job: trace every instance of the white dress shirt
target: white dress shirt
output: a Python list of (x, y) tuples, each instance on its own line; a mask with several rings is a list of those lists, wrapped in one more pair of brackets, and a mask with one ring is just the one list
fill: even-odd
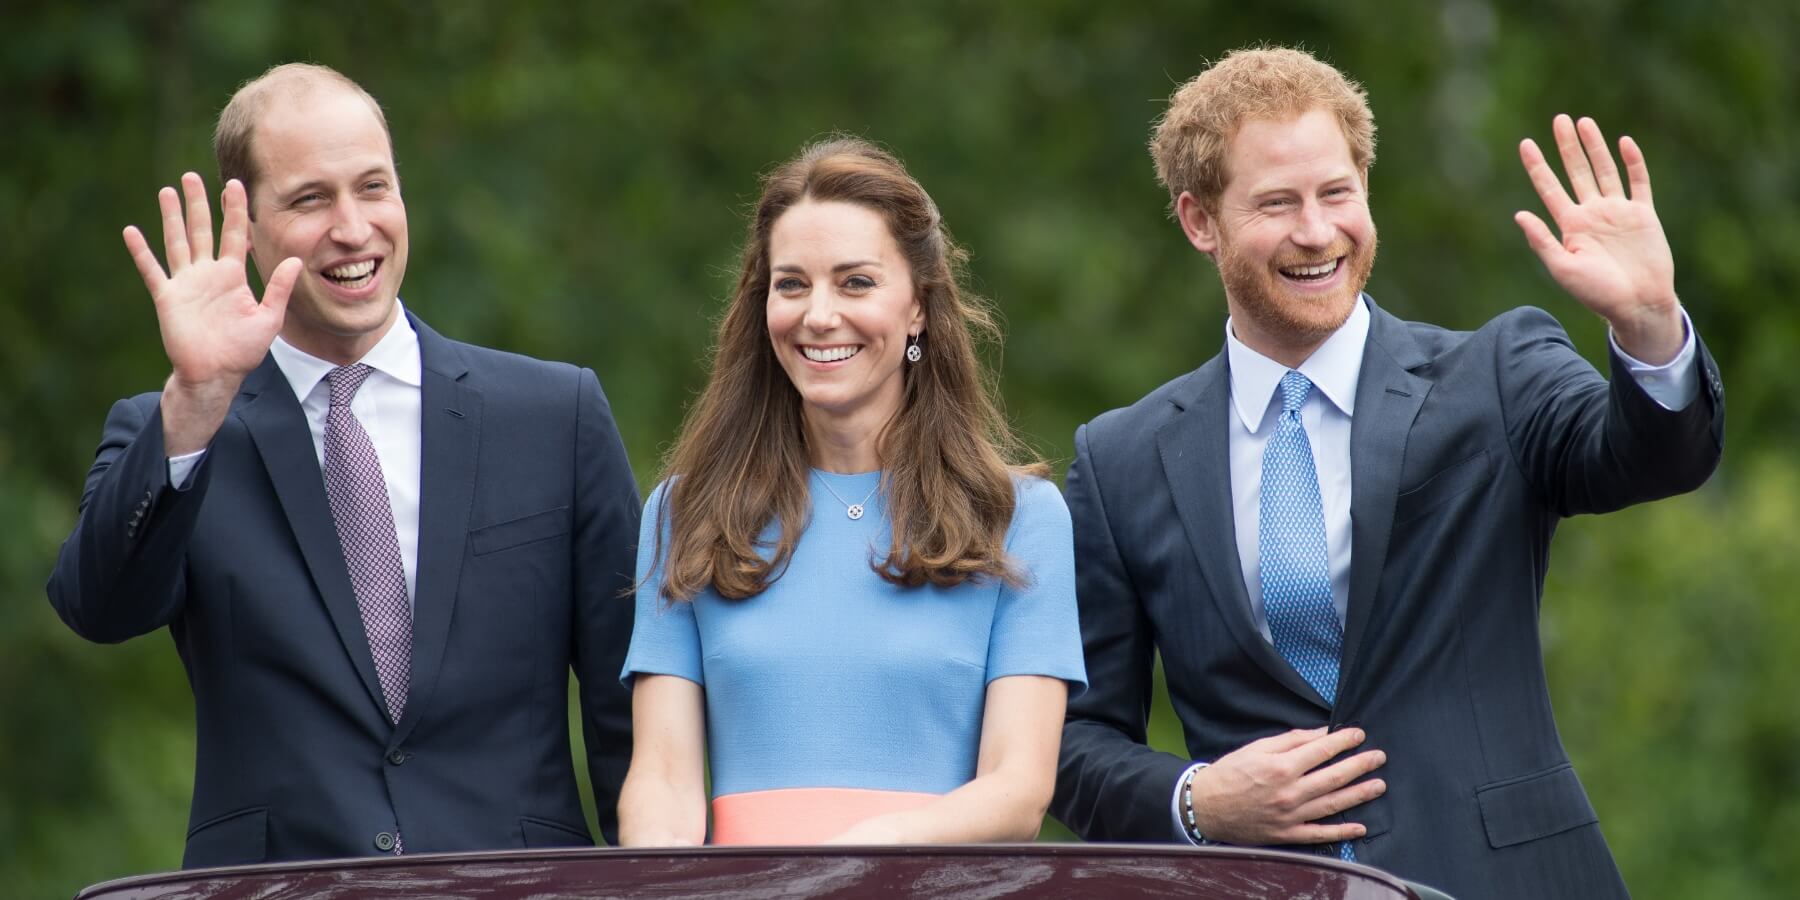
[[(1351, 428), (1356, 392), (1371, 315), (1365, 303), (1357, 302), (1349, 318), (1297, 369), (1314, 384), (1299, 412), (1314, 457), (1323, 508), (1332, 600), (1340, 625), (1345, 621), (1350, 570)], [(1278, 384), (1289, 368), (1249, 348), (1236, 338), (1227, 320), (1226, 340), (1233, 415), (1228, 416), (1228, 441), (1236, 541), (1253, 621), (1265, 640), (1271, 640), (1261, 588), (1259, 560), (1261, 476), (1264, 451), (1278, 424), (1281, 408)]]
[[(394, 520), (409, 601), (415, 597), (418, 550), (420, 485), (422, 460), (421, 411), (422, 366), (418, 338), (402, 308), (392, 327), (360, 361), (374, 369), (352, 400), (351, 411), (368, 434), (380, 461)], [(298, 399), (308, 423), (323, 480), (324, 436), (330, 396), (326, 376), (337, 365), (305, 353), (277, 336), (269, 351)], [(202, 450), (169, 459), (170, 484), (185, 490), (206, 451)]]
[[(1351, 558), (1352, 467), (1350, 445), (1356, 390), (1372, 317), (1366, 302), (1357, 302), (1348, 320), (1297, 368), (1314, 384), (1299, 412), (1313, 453), (1322, 500), (1333, 606), (1341, 626), (1346, 620)], [(1281, 408), (1279, 382), (1289, 369), (1238, 341), (1228, 318), (1225, 329), (1233, 415), (1228, 415), (1228, 443), (1236, 544), (1252, 620), (1264, 639), (1272, 641), (1262, 594), (1259, 563), (1261, 463), (1268, 440), (1273, 436)], [(1610, 348), (1625, 361), (1631, 376), (1653, 400), (1667, 409), (1680, 410), (1697, 396), (1699, 383), (1693, 362), (1696, 344), (1691, 322), (1682, 310), (1686, 340), (1676, 357), (1662, 366), (1646, 364), (1625, 353), (1609, 335)], [(1180, 806), (1180, 784), (1188, 778), (1184, 771), (1171, 802), (1177, 832), (1188, 838)], [(1191, 772), (1207, 764), (1201, 761), (1186, 771)]]

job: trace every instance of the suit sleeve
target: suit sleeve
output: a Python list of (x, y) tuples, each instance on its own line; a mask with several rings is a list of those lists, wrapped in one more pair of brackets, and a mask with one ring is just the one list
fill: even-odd
[(1654, 400), (1630, 374), (1627, 361), (1612, 353), (1610, 383), (1576, 352), (1563, 329), (1542, 310), (1528, 309), (1517, 312), (1499, 336), (1495, 354), (1496, 376), (1509, 444), (1519, 465), (1539, 491), (1547, 508), (1562, 516), (1603, 512), (1692, 490), (1704, 483), (1719, 462), (1723, 439), (1723, 393), (1716, 363), (1698, 341), (1696, 359), (1702, 387), (1697, 397), (1679, 410), (1670, 410)]
[(608, 844), (618, 844), (617, 802), (631, 754), (630, 692), (617, 679), (631, 637), (634, 600), (631, 590), (640, 510), (637, 489), (623, 445), (598, 380), (591, 370), (583, 369), (578, 394), (576, 504), (573, 565), (577, 612), (575, 660), (588, 764), (600, 828)]
[(1078, 609), (1089, 687), (1069, 705), (1063, 733), (1052, 813), (1084, 839), (1092, 841), (1175, 841), (1179, 838), (1170, 819), (1170, 798), (1180, 776), (1192, 763), (1187, 759), (1151, 749), (1147, 744), (1154, 652), (1153, 631), (1121, 557), (1097, 477), (1097, 467), (1088, 440), (1088, 425), (1076, 433), (1076, 456), (1067, 476), (1066, 494), (1074, 535)]
[(46, 588), (50, 601), (62, 619), (77, 634), (91, 641), (113, 643), (150, 632), (172, 622), (183, 610), (185, 559), (212, 470), (203, 458), (187, 489), (178, 491), (169, 484), (158, 395), (151, 394), (117, 402), (104, 422), (102, 439), (86, 481), (73, 532), (63, 544)]

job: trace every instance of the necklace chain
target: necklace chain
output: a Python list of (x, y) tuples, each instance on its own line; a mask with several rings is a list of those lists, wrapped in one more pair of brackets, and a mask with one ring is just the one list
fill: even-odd
[(865, 506), (880, 488), (880, 479), (878, 478), (876, 484), (860, 502), (851, 504), (838, 494), (825, 477), (821, 474), (819, 481), (835, 499), (846, 507), (847, 517), (852, 520), (860, 520), (865, 512)]

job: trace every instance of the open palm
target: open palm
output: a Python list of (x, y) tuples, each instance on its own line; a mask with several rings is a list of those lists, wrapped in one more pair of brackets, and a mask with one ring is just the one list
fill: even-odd
[(222, 200), (224, 219), (217, 258), (213, 256), (210, 206), (200, 177), (191, 171), (183, 176), (182, 185), (186, 200), (185, 214), (174, 189), (164, 187), (159, 194), (168, 271), (164, 271), (141, 232), (134, 225), (124, 229), (124, 241), (154, 301), (164, 346), (177, 379), (187, 384), (237, 383), (261, 362), (283, 322), (287, 300), (302, 267), (298, 259), (285, 259), (270, 276), (261, 303), (248, 285), (245, 257), (248, 247), (247, 199), (242, 184), (233, 179), (225, 187)]
[(1578, 124), (1559, 114), (1552, 126), (1574, 197), (1570, 197), (1534, 141), (1522, 140), (1520, 152), (1527, 174), (1561, 235), (1560, 241), (1537, 215), (1522, 211), (1514, 217), (1528, 241), (1555, 280), (1578, 301), (1617, 326), (1652, 317), (1675, 315), (1674, 267), (1669, 244), (1652, 204), (1650, 180), (1642, 152), (1630, 137), (1621, 138), (1619, 147), (1629, 185), (1629, 195), (1596, 122), (1584, 117)]

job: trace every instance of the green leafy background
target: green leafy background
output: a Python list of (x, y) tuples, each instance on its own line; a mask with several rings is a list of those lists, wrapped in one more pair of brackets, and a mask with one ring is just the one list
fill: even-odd
[[(1592, 360), (1603, 360), (1604, 328), (1545, 277), (1510, 218), (1536, 203), (1513, 149), (1522, 136), (1546, 140), (1554, 112), (1587, 113), (1646, 148), (1686, 307), (1721, 362), (1730, 394), (1728, 458), (1698, 494), (1563, 526), (1549, 573), (1542, 627), (1560, 725), (1629, 882), (1639, 897), (1786, 897), (1800, 881), (1800, 703), (1800, 606), (1790, 601), (1800, 575), (1793, 349), (1800, 345), (1800, 206), (1797, 195), (1800, 5), (1772, 0), (1521, 0), (1394, 0), (1376, 7), (1333, 2), (991, 3), (666, 3), (124, 2), (93, 6), (14, 0), (0, 35), (0, 511), (8, 539), (0, 542), (0, 881), (12, 896), (65, 896), (89, 881), (178, 866), (191, 781), (194, 722), (185, 679), (165, 632), (112, 647), (84, 644), (58, 622), (42, 591), (110, 401), (158, 385), (167, 373), (150, 304), (117, 235), (127, 222), (156, 226), (154, 191), (190, 168), (213, 176), (207, 135), (234, 86), (278, 61), (309, 59), (339, 67), (384, 101), (396, 140), (412, 228), (407, 303), (447, 335), (596, 368), (609, 394), (644, 486), (702, 377), (710, 324), (729, 288), (756, 176), (815, 136), (848, 130), (893, 147), (933, 193), (959, 238), (972, 247), (975, 286), (1004, 310), (1008, 342), (996, 355), (1010, 416), (1044, 454), (1066, 464), (1074, 426), (1195, 366), (1220, 348), (1223, 302), (1216, 275), (1169, 223), (1143, 144), (1171, 88), (1229, 49), (1262, 41), (1306, 45), (1368, 86), (1381, 132), (1371, 191), (1384, 246), (1369, 290), (1390, 311), (1464, 328), (1528, 302), (1553, 311)], [(1163, 707), (1154, 739), (1178, 749), (1180, 733)]]

